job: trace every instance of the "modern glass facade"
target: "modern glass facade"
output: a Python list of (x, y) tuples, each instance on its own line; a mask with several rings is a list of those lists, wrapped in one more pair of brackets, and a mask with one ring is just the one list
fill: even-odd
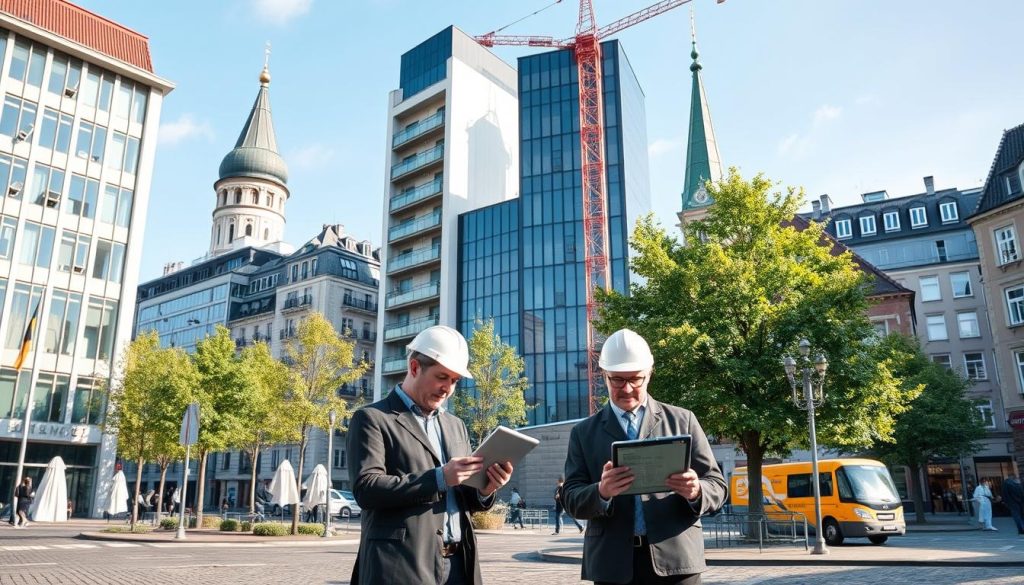
[[(459, 303), (459, 326), (468, 335), (474, 317), (495, 317), (498, 335), (518, 348), (526, 363), (526, 373), (531, 385), (526, 397), (530, 405), (529, 425), (587, 417), (586, 305), (583, 238), (577, 68), (570, 51), (556, 51), (519, 59), (520, 139), (520, 199), (514, 207), (511, 202), (463, 215), (460, 227), (460, 263), (462, 282)], [(618, 41), (602, 43), (603, 55), (606, 181), (612, 287), (621, 292), (628, 292), (628, 237), (633, 219), (650, 210), (643, 94)], [(506, 249), (482, 244), (498, 237), (495, 229), (480, 228), (486, 212), (499, 213), (505, 209), (518, 208), (518, 235), (519, 259), (505, 261)], [(514, 325), (499, 317), (505, 291), (518, 286), (519, 303), (512, 316), (519, 319)], [(478, 267), (483, 265), (485, 278), (469, 286)], [(504, 287), (506, 273), (510, 275), (510, 287)]]
[(407, 99), (433, 84), (445, 78), (447, 73), (447, 61), (452, 55), (452, 28), (448, 27), (402, 55), (401, 60), (400, 87), (403, 92), (403, 99)]
[(508, 344), (519, 347), (521, 330), (519, 272), (520, 260), (519, 199), (515, 199), (463, 214), (460, 218), (459, 279), (459, 329), (465, 333), (472, 332), (476, 320), (494, 319), (496, 333)]

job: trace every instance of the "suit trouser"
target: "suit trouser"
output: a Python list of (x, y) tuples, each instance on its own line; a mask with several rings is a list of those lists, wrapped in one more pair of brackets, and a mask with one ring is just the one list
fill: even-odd
[(466, 585), (470, 582), (466, 575), (465, 568), (465, 553), (461, 550), (453, 556), (443, 558), (444, 569), (443, 570), (443, 577), (440, 585)]
[[(641, 546), (633, 547), (633, 578), (628, 585), (701, 585), (702, 581), (700, 573), (685, 575), (677, 575), (661, 576), (654, 572), (652, 555), (649, 544), (645, 543)], [(609, 582), (596, 581), (594, 585), (616, 585)]]

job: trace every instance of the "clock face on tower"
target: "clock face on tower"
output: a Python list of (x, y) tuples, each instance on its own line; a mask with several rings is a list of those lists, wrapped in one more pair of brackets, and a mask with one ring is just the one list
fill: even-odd
[(693, 197), (695, 202), (702, 204), (706, 203), (709, 199), (706, 189), (703, 185), (695, 192)]

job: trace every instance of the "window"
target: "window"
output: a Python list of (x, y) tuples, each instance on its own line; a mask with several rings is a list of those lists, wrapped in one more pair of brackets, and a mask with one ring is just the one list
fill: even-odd
[(103, 112), (109, 111), (113, 92), (113, 74), (101, 70), (91, 65), (82, 88), (82, 99), (84, 104), (91, 107), (97, 107)]
[(231, 466), (231, 452), (226, 452), (221, 454), (222, 470), (229, 470)]
[(134, 93), (134, 98), (132, 104), (132, 121), (139, 124), (143, 123), (145, 114), (147, 101), (148, 97), (145, 89), (140, 86), (135, 86)]
[(936, 276), (930, 276), (926, 277), (920, 277), (921, 300), (924, 302), (941, 300), (941, 294), (938, 277)]
[(958, 313), (957, 317), (959, 333), (960, 338), (971, 338), (980, 337), (980, 330), (976, 311)]
[(334, 449), (333, 458), (333, 462), (332, 464), (334, 468), (339, 469), (345, 467), (345, 449)]
[(124, 167), (124, 158), (126, 147), (127, 136), (119, 132), (112, 132), (110, 150), (106, 159), (106, 166), (115, 171), (121, 171)]
[(4, 194), (9, 197), (20, 198), (22, 192), (24, 188), (27, 175), (27, 160), (21, 158), (8, 156), (0, 154), (0, 187), (3, 191), (0, 195)]
[(302, 278), (302, 279), (306, 279), (308, 276), (308, 263), (309, 262), (306, 261), (302, 262), (301, 274)]
[(100, 208), (100, 221), (109, 224), (113, 223), (120, 227), (129, 227), (131, 217), (133, 193), (130, 189), (120, 188), (114, 185), (107, 185), (104, 191)]
[(58, 112), (49, 108), (45, 108), (40, 133), (39, 145), (45, 148), (53, 150), (60, 153), (67, 154), (69, 150), (73, 120), (72, 116)]
[(838, 239), (843, 239), (851, 237), (852, 233), (851, 222), (849, 219), (836, 220), (836, 235)]
[(54, 208), (59, 207), (64, 179), (64, 172), (60, 169), (36, 163), (33, 167), (29, 201), (34, 204)]
[[(887, 336), (889, 332), (888, 321), (884, 320), (874, 321), (873, 320), (872, 325), (875, 335), (880, 338)], [(557, 342), (557, 332), (556, 334), (556, 344)]]
[(950, 273), (950, 282), (954, 298), (969, 297), (973, 295), (971, 284), (970, 276), (969, 272)]
[(113, 114), (116, 118), (123, 120), (128, 120), (130, 113), (133, 90), (133, 84), (122, 78), (117, 90), (114, 101)]
[(106, 408), (106, 395), (103, 391), (103, 383), (97, 379), (79, 377), (76, 384), (72, 414), (72, 423), (100, 425), (104, 423)]
[(313, 258), (311, 261), (311, 276), (315, 276), (317, 275), (318, 263), (318, 258)]
[(895, 211), (884, 213), (883, 217), (884, 221), (884, 227), (886, 232), (900, 230), (900, 222), (899, 213)]
[(27, 222), (24, 227), (22, 244), (19, 255), (19, 263), (26, 266), (36, 266), (42, 268), (48, 268), (52, 254), (55, 235), (55, 228)]
[(971, 380), (985, 380), (987, 377), (983, 353), (978, 352), (976, 353), (964, 353), (965, 376)]
[(59, 423), (64, 423), (64, 412), (67, 401), (70, 383), (70, 377), (66, 375), (39, 374), (33, 394), (32, 420)]
[(117, 311), (117, 301), (106, 300), (95, 297), (90, 297), (86, 317), (83, 336), (86, 345), (84, 358), (90, 359), (109, 360), (112, 351), (114, 332), (114, 323)]
[(65, 230), (62, 234), (62, 238), (58, 254), (57, 269), (62, 272), (71, 272), (77, 274), (84, 274), (89, 254), (90, 242), (90, 237), (85, 234), (77, 234), (71, 231)]
[(111, 242), (106, 240), (98, 239), (96, 242), (96, 252), (93, 265), (92, 278), (100, 280), (106, 280), (113, 283), (120, 283), (122, 274), (124, 255), (124, 245), (116, 242)]
[(859, 217), (861, 235), (871, 235), (876, 233), (876, 222), (874, 216)]
[(43, 79), (43, 71), (46, 59), (46, 48), (41, 45), (33, 45), (22, 39), (15, 42), (9, 74), (11, 78), (21, 82), (25, 82), (34, 87), (41, 87)]
[(50, 76), (47, 87), (47, 91), (56, 95), (64, 95), (70, 98), (74, 97), (77, 93), (81, 78), (81, 72), (82, 66), (80, 61), (61, 55), (55, 54), (51, 67)]
[(1009, 225), (995, 230), (996, 245), (998, 257), (998, 261), (1000, 265), (1015, 261), (1019, 259), (1019, 255), (1016, 244), (1015, 230), (1013, 225)]
[(94, 162), (102, 163), (107, 131), (104, 127), (84, 121), (80, 121), (78, 139), (76, 145), (76, 156), (85, 159), (90, 159)]
[(82, 295), (55, 289), (51, 297), (50, 305), (43, 342), (43, 347), (46, 352), (51, 354), (74, 355), (74, 350), (78, 324), (80, 318), (82, 299)]
[[(811, 484), (811, 473), (805, 474), (796, 474), (787, 476), (787, 489), (786, 498), (803, 497), (813, 497), (813, 487)], [(830, 472), (819, 472), (819, 489), (821, 497), (832, 496), (832, 478)]]
[(15, 240), (17, 224), (17, 220), (4, 216), (0, 222), (0, 259), (10, 260), (13, 251)]
[(952, 369), (951, 359), (949, 354), (935, 354), (930, 356), (932, 361), (948, 370)]
[(19, 132), (23, 132), (26, 137), (33, 129), (37, 112), (37, 105), (33, 102), (8, 95), (5, 99), (2, 115), (0, 115), (0, 133), (13, 139), (19, 136)]
[(1006, 289), (1005, 293), (1007, 305), (1007, 312), (1010, 327), (1024, 324), (1024, 285)]
[(944, 202), (940, 204), (940, 214), (942, 223), (954, 222), (958, 220), (958, 214), (957, 203), (953, 200), (948, 202)]
[(29, 317), (36, 309), (41, 301), (43, 286), (32, 286), (18, 282), (14, 287), (12, 304), (6, 332), (5, 345), (6, 349), (19, 349), (23, 340)]
[(995, 429), (996, 427), (992, 404), (991, 400), (987, 400), (977, 404), (976, 408), (978, 409), (983, 426), (988, 429)]
[(910, 209), (911, 224), (912, 228), (917, 228), (927, 226), (928, 223), (927, 218), (926, 208), (922, 206), (920, 207), (914, 207)]
[(99, 181), (94, 179), (89, 179), (85, 177), (77, 175), (72, 175), (68, 196), (68, 204), (64, 205), (65, 213), (91, 219), (95, 217), (96, 206), (99, 188)]
[(296, 264), (291, 267), (291, 281), (294, 282), (298, 280), (298, 264)]
[(1021, 394), (1024, 394), (1024, 351), (1015, 351), (1014, 354), (1018, 376), (1019, 390)]
[(926, 319), (928, 339), (930, 341), (948, 340), (948, 335), (944, 315), (940, 314), (941, 315), (929, 315)]

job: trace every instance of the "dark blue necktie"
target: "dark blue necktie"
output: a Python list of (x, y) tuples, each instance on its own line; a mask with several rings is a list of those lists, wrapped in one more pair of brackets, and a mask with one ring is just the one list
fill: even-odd
[[(637, 536), (646, 535), (646, 530), (641, 497), (640, 495), (635, 495), (634, 534)], [(637, 439), (639, 435), (635, 412), (624, 412), (623, 417), (626, 421), (626, 435), (629, 440), (633, 440)]]

